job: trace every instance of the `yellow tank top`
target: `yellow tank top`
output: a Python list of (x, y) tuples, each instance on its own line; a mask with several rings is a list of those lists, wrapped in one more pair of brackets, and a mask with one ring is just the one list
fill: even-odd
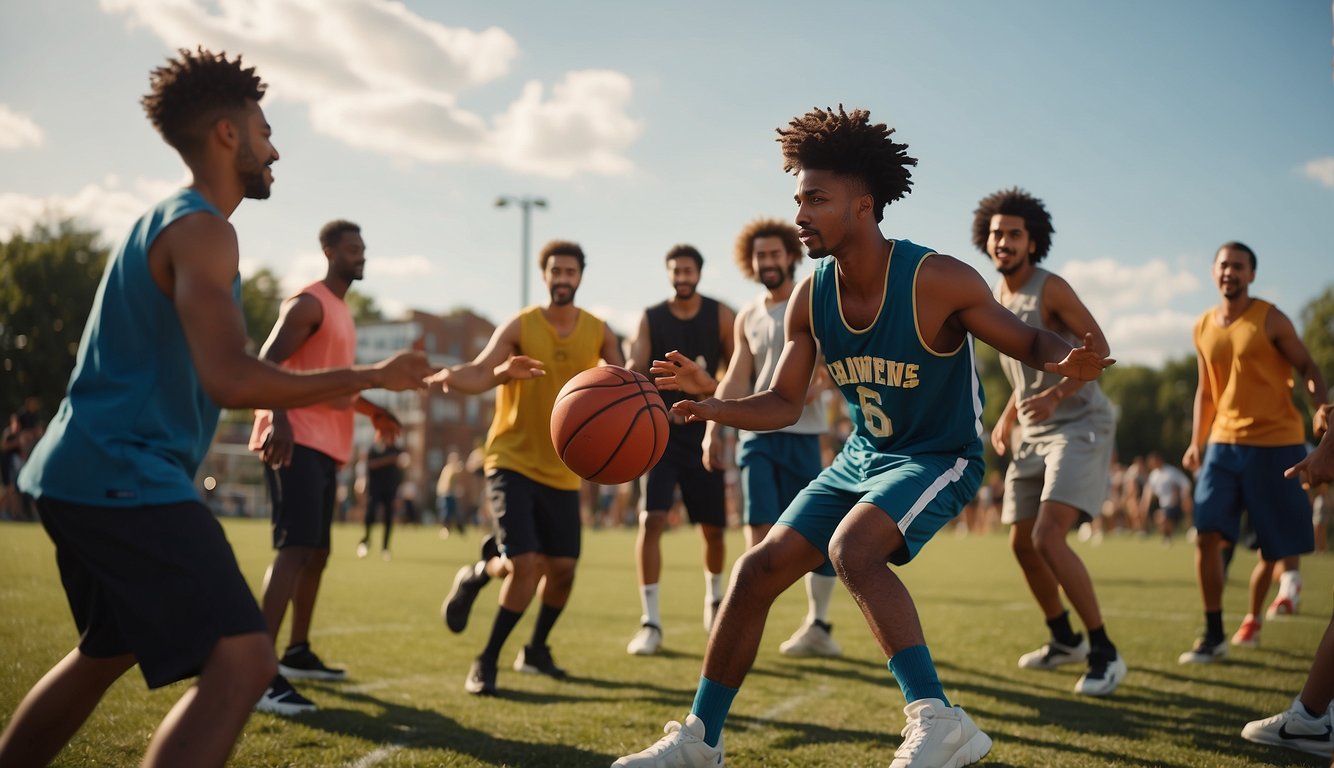
[(1201, 316), (1195, 325), (1194, 340), (1213, 394), (1216, 410), (1209, 438), (1210, 442), (1268, 447), (1301, 444), (1305, 438), (1303, 420), (1292, 401), (1293, 369), (1290, 363), (1266, 336), (1265, 321), (1272, 304), (1256, 298), (1250, 307), (1227, 327), (1219, 326), (1212, 308)]
[(489, 434), (486, 449), (485, 467), (488, 472), (503, 469), (519, 472), (533, 481), (561, 490), (578, 490), (581, 478), (566, 467), (557, 454), (551, 440), (550, 419), (557, 394), (567, 381), (577, 374), (598, 364), (604, 335), (604, 322), (581, 309), (572, 334), (562, 338), (546, 319), (541, 307), (534, 305), (520, 314), (519, 353), (542, 361), (546, 371), (544, 376), (526, 380), (509, 382), (499, 387), (494, 418)]

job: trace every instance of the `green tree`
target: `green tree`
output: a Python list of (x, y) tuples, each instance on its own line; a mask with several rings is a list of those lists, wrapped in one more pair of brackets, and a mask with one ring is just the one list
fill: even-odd
[(366, 321), (377, 321), (384, 320), (384, 315), (371, 296), (350, 288), (344, 297), (355, 322), (360, 323)]
[(241, 304), (249, 340), (247, 347), (252, 354), (257, 353), (263, 344), (276, 322), (283, 297), (283, 292), (278, 276), (267, 268), (261, 268), (251, 276), (243, 279), (241, 287)]
[(1322, 294), (1311, 301), (1302, 309), (1300, 317), (1303, 340), (1326, 380), (1327, 385), (1334, 389), (1334, 286), (1328, 286)]
[(0, 244), (0, 406), (5, 414), (14, 411), (25, 396), (36, 396), (41, 400), (43, 413), (49, 417), (63, 396), (75, 362), (77, 349), (110, 251), (99, 243), (99, 234), (68, 219), (37, 224), (27, 234), (17, 234)]

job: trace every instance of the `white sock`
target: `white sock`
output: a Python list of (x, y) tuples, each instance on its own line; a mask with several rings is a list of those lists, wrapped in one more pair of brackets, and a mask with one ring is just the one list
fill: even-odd
[(706, 599), (711, 604), (716, 602), (720, 602), (723, 596), (723, 575), (720, 573), (712, 573), (705, 570), (706, 590)]
[(828, 576), (811, 572), (806, 575), (806, 588), (808, 599), (808, 606), (807, 625), (817, 621), (828, 624), (828, 614), (833, 592), (838, 580), (837, 576)]
[(641, 623), (650, 624), (661, 627), (659, 600), (659, 584), (654, 584), (640, 586), (641, 605), (644, 611)]
[(1300, 598), (1301, 584), (1301, 576), (1299, 571), (1287, 570), (1280, 575), (1279, 596), (1288, 598), (1295, 603)]

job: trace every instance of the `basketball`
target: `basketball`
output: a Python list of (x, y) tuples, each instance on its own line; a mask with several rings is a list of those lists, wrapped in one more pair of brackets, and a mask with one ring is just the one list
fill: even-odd
[(667, 443), (669, 426), (666, 408), (654, 385), (642, 374), (617, 366), (601, 366), (581, 372), (569, 380), (558, 394), (551, 416), (551, 436), (558, 455), (573, 472), (595, 483), (613, 485), (633, 480), (652, 468), (662, 456)]

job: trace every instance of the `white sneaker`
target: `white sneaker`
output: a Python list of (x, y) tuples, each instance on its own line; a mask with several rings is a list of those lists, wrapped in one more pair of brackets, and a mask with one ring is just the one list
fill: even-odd
[(1070, 646), (1060, 643), (1053, 639), (1039, 648), (1021, 656), (1018, 661), (1018, 667), (1028, 669), (1053, 669), (1066, 664), (1081, 663), (1087, 660), (1090, 648), (1087, 638), (1079, 635), (1080, 640), (1076, 645)]
[(816, 620), (799, 628), (789, 639), (779, 645), (780, 652), (786, 655), (802, 657), (811, 656), (834, 657), (841, 655), (842, 650), (831, 634), (832, 627), (827, 623)]
[(1109, 660), (1105, 658), (1103, 653), (1090, 654), (1088, 671), (1077, 681), (1074, 691), (1080, 695), (1103, 696), (1110, 695), (1126, 677), (1128, 670), (1124, 659), (1118, 653)]
[(1249, 722), (1242, 730), (1241, 735), (1249, 741), (1294, 749), (1328, 758), (1334, 756), (1334, 731), (1327, 711), (1325, 718), (1310, 718), (1298, 698), (1288, 710), (1265, 719)]
[(1225, 657), (1228, 651), (1228, 640), (1224, 638), (1218, 642), (1212, 644), (1204, 637), (1198, 639), (1192, 649), (1181, 654), (1178, 659), (1179, 664), (1200, 664), (1211, 663)]
[(637, 632), (627, 646), (627, 653), (633, 655), (653, 655), (660, 649), (662, 641), (662, 632), (658, 626), (645, 623)]
[(612, 768), (717, 768), (724, 765), (723, 741), (721, 735), (717, 747), (710, 747), (703, 740), (705, 729), (703, 722), (693, 714), (686, 716), (685, 724), (675, 721), (669, 722), (664, 728), (665, 736), (643, 751), (622, 757), (612, 764)]
[(977, 728), (969, 716), (959, 706), (947, 706), (940, 699), (922, 699), (911, 703), (904, 710), (908, 722), (902, 730), (903, 742), (897, 750), (890, 768), (960, 768), (980, 760), (990, 751), (992, 740)]

